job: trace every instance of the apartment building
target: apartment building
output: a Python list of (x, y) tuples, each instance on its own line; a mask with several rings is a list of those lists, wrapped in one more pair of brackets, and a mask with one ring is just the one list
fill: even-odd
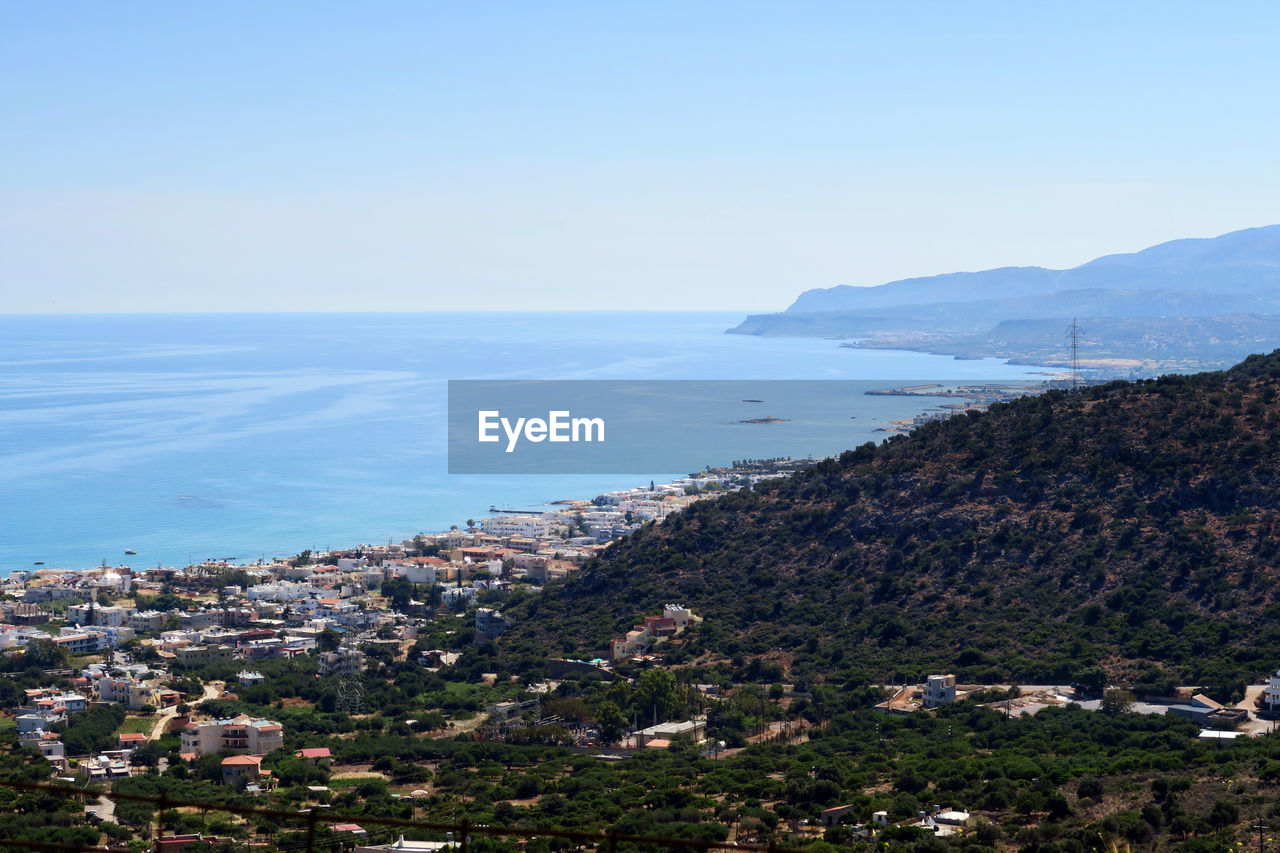
[(199, 665), (210, 662), (231, 661), (235, 655), (235, 649), (228, 645), (199, 645), (180, 648), (175, 651), (176, 660), (184, 664)]
[(232, 719), (189, 723), (181, 733), (181, 751), (188, 754), (201, 755), (215, 753), (222, 750), (232, 750), (246, 752), (253, 755), (264, 755), (283, 746), (283, 733), (281, 724), (271, 720), (250, 718), (245, 714)]
[(139, 632), (157, 633), (161, 631), (166, 618), (164, 613), (154, 610), (136, 611), (128, 615), (128, 626)]

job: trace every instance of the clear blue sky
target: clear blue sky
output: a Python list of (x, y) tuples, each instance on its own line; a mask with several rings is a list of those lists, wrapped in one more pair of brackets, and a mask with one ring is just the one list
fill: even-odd
[(1280, 50), (1278, 4), (875, 2), (308, 3), (6, 3), (0, 11), (0, 312), (692, 308), (781, 309), (803, 289), (1005, 265), (1067, 266), (1170, 239), (1280, 222)]

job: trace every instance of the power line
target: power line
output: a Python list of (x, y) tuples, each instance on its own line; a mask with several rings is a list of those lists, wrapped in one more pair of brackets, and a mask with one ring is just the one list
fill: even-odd
[(1078, 318), (1073, 318), (1072, 324), (1067, 328), (1066, 335), (1070, 339), (1071, 351), (1072, 391), (1078, 390), (1079, 378), (1079, 360), (1078, 356), (1079, 344), (1079, 340), (1082, 330), (1078, 323)]

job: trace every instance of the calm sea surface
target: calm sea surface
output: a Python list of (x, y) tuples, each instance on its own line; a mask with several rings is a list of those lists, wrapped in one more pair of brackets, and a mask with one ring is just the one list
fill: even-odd
[[(1039, 379), (1033, 369), (913, 353), (840, 349), (833, 340), (758, 338), (723, 334), (742, 314), (700, 313), (0, 316), (0, 575), (41, 562), (59, 567), (180, 565), (206, 558), (270, 559), (299, 551), (401, 539), (485, 516), (491, 505), (520, 508), (681, 475), (687, 471), (654, 471), (641, 475), (447, 475), (446, 379)], [(891, 417), (911, 416), (923, 407), (918, 399), (867, 397), (867, 410), (849, 424), (848, 446), (884, 436), (872, 431)]]

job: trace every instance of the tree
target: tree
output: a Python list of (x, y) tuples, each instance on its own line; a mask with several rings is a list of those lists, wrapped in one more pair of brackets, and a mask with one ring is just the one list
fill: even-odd
[(1095, 696), (1100, 695), (1105, 687), (1107, 679), (1106, 672), (1099, 666), (1093, 665), (1076, 670), (1075, 681), (1087, 696)]
[(1239, 810), (1237, 806), (1231, 803), (1223, 801), (1217, 801), (1213, 806), (1208, 817), (1209, 823), (1216, 829), (1221, 829), (1239, 822)]
[(1131, 692), (1116, 688), (1106, 689), (1103, 695), (1101, 710), (1107, 714), (1114, 715), (1127, 712), (1131, 710), (1136, 698)]
[(172, 592), (167, 584), (159, 595), (150, 600), (149, 604), (150, 608), (162, 612), (172, 610), (181, 609), (184, 605), (184, 601)]
[(317, 638), (317, 645), (320, 650), (331, 652), (337, 650), (341, 643), (341, 635), (330, 627), (326, 627)]
[(49, 639), (35, 638), (28, 641), (26, 645), (25, 660), (28, 664), (37, 666), (43, 669), (59, 669), (64, 668), (69, 664), (70, 655), (67, 649)]
[(599, 705), (596, 714), (596, 721), (601, 733), (601, 739), (606, 743), (618, 742), (626, 731), (628, 723), (619, 706), (614, 701), (606, 700)]
[(634, 696), (635, 707), (641, 718), (656, 716), (659, 723), (675, 717), (683, 707), (678, 697), (676, 680), (669, 672), (659, 669), (649, 669), (641, 674)]

